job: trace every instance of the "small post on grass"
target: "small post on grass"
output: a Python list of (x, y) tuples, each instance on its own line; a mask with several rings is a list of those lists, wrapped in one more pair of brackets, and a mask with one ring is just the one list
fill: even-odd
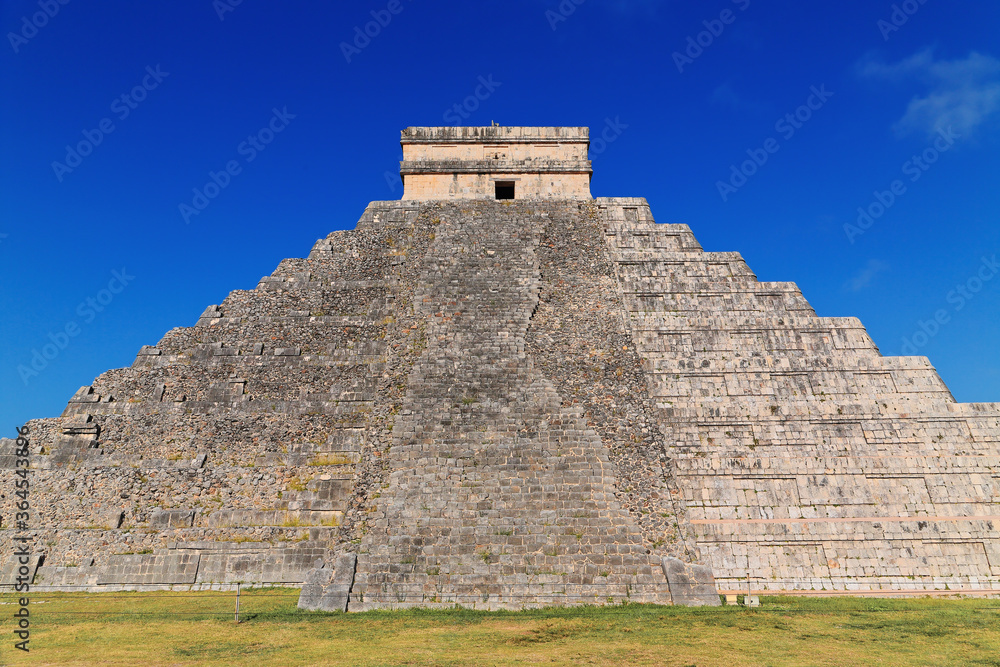
[(747, 578), (748, 582), (747, 583), (748, 587), (748, 591), (745, 603), (746, 608), (750, 609), (751, 603), (751, 583), (750, 574), (748, 571)]
[(236, 606), (235, 613), (235, 621), (238, 625), (239, 621), (240, 599), (240, 584), (238, 581), (237, 586)]

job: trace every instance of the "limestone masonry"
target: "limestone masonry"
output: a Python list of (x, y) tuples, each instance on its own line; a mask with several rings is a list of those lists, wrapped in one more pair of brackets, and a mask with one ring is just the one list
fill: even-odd
[(404, 183), (404, 200), (468, 199), (590, 199), (591, 164), (588, 158), (589, 128), (521, 127), (412, 127), (402, 132), (403, 161), (401, 165), (401, 177)]
[[(73, 396), (61, 417), (30, 421), (35, 585), (72, 590), (227, 588), (237, 583), (302, 586), (301, 607), (342, 610), (460, 604), (485, 608), (633, 601), (718, 605), (718, 593), (753, 590), (882, 594), (939, 592), (1000, 594), (1000, 404), (958, 404), (924, 357), (882, 357), (857, 318), (818, 317), (793, 283), (759, 283), (737, 252), (703, 252), (687, 225), (657, 224), (641, 198), (590, 198), (587, 128), (485, 128), (409, 128), (402, 133), (404, 199), (370, 203), (353, 231), (337, 231), (318, 241), (306, 259), (286, 259), (254, 289), (234, 291), (221, 305), (209, 306), (192, 327), (171, 329), (157, 345), (142, 348), (131, 368), (108, 371)], [(5, 493), (0, 544), (3, 583), (13, 583), (13, 441), (0, 443)]]

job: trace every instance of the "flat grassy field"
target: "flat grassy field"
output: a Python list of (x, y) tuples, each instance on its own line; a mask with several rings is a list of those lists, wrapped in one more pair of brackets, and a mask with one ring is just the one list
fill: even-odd
[(535, 610), (519, 612), (483, 612), (460, 609), (330, 614), (297, 611), (297, 590), (267, 589), (242, 592), (240, 625), (233, 620), (234, 593), (164, 593), (32, 594), (30, 654), (13, 649), (13, 596), (3, 595), (0, 664), (53, 665), (480, 665), (686, 665), (734, 667), (748, 665), (1000, 665), (1000, 600), (966, 599), (762, 598), (762, 608), (750, 610), (739, 607), (695, 609), (640, 605)]

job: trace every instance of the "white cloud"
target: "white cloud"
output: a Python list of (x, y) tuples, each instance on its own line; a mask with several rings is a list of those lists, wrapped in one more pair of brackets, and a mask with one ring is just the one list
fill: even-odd
[(859, 70), (862, 77), (903, 85), (915, 82), (925, 87), (925, 93), (912, 97), (904, 115), (892, 127), (899, 136), (919, 132), (933, 134), (939, 128), (952, 126), (959, 135), (972, 132), (1000, 109), (1000, 59), (972, 51), (966, 59), (948, 60), (935, 59), (932, 49), (926, 49), (898, 63), (889, 64), (869, 58), (861, 63)]

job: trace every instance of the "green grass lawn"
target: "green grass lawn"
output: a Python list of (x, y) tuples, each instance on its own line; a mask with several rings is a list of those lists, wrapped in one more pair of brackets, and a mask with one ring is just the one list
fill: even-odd
[(240, 625), (233, 622), (234, 593), (161, 593), (31, 594), (31, 653), (14, 650), (12, 595), (3, 595), (0, 664), (69, 665), (473, 665), (688, 665), (733, 667), (751, 665), (1000, 665), (1000, 600), (965, 599), (763, 598), (760, 609), (733, 607), (694, 609), (640, 605), (535, 610), (519, 612), (484, 612), (459, 609), (329, 614), (297, 611), (298, 590), (266, 589), (242, 592)]

